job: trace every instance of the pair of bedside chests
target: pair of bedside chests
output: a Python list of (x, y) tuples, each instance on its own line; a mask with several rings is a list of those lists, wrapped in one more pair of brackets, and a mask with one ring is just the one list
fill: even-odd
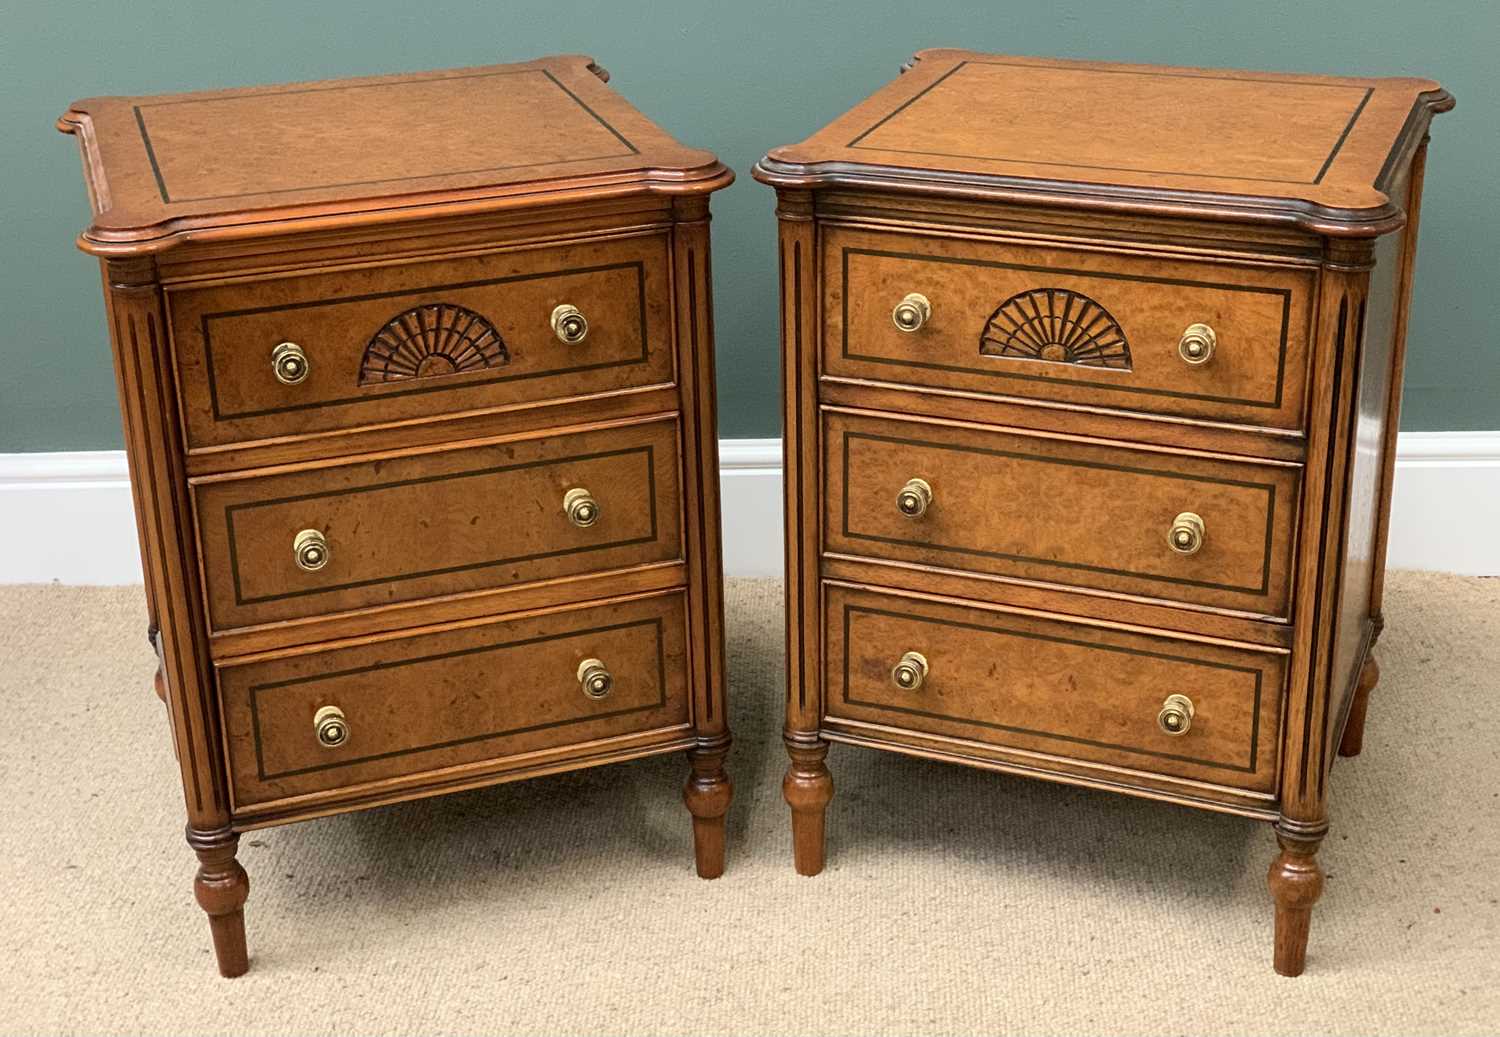
[[(753, 175), (776, 189), (785, 426), (786, 778), (797, 872), (823, 868), (831, 741), (868, 746), (1272, 821), (1276, 970), (1303, 970), (1333, 759), (1358, 753), (1376, 667), (1391, 481), (1428, 123), (1453, 100), (1428, 80), (1331, 78), (1056, 61), (931, 49), (875, 94), (800, 144), (770, 151)], [(79, 245), (100, 259), (144, 565), (149, 625), (199, 867), (194, 887), (226, 977), (248, 968), (237, 839), (247, 829), (684, 749), (697, 872), (721, 875), (729, 781), (708, 196), (734, 178), (711, 154), (681, 146), (612, 91), (588, 57), (564, 56), (512, 65), (268, 88), (78, 101), (58, 124), (77, 136), (95, 216)]]

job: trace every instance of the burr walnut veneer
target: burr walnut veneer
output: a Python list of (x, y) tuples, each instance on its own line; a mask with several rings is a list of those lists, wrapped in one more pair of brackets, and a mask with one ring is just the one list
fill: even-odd
[(488, 68), (161, 97), (80, 100), (58, 122), (79, 139), (95, 218), (79, 241), (102, 265), (145, 570), (150, 630), (186, 795), (188, 840), (201, 862), (195, 885), (225, 976), (248, 968), (242, 912), (249, 883), (234, 854), (242, 830), (512, 779), (686, 749), (692, 764), (686, 790), (700, 876), (721, 874), (727, 777), (707, 195), (733, 178), (711, 154), (682, 147), (613, 93), (589, 58), (570, 56)]
[[(1271, 868), (1277, 970), (1294, 976), (1304, 968), (1310, 911), (1324, 884), (1316, 854), (1328, 828), (1328, 776), (1334, 756), (1358, 753), (1375, 664), (1400, 383), (1429, 119), (1454, 103), (1434, 82), (1409, 79), (1347, 79), (1040, 60), (936, 49), (918, 54), (903, 76), (802, 143), (773, 150), (754, 172), (778, 191), (785, 416), (788, 671), (786, 780), (798, 872), (822, 869), (831, 740), (1166, 800), (1273, 822), (1281, 850)], [(1164, 867), (1165, 881), (1191, 881), (1179, 868)]]

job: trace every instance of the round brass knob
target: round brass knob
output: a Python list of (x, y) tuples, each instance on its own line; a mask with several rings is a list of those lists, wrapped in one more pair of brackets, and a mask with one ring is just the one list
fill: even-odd
[(279, 382), (288, 385), (295, 385), (305, 380), (309, 372), (309, 361), (303, 349), (294, 342), (282, 342), (275, 347), (272, 354), (273, 373)]
[(315, 529), (305, 529), (296, 534), (293, 545), (294, 557), (297, 566), (304, 571), (313, 572), (320, 570), (328, 563), (330, 556), (329, 546), (323, 533)]
[(1195, 513), (1185, 512), (1176, 516), (1168, 533), (1167, 540), (1172, 550), (1180, 554), (1191, 555), (1199, 551), (1203, 545), (1206, 529), (1203, 519)]
[(931, 317), (931, 304), (925, 296), (919, 293), (910, 293), (901, 300), (892, 311), (893, 322), (899, 331), (910, 333), (917, 332)]
[(1186, 696), (1181, 694), (1170, 694), (1164, 701), (1157, 718), (1157, 723), (1162, 732), (1170, 736), (1180, 736), (1189, 732), (1195, 713), (1194, 703)]
[(558, 339), (567, 344), (577, 344), (584, 340), (588, 331), (588, 322), (579, 309), (569, 304), (561, 304), (552, 311), (550, 320), (551, 326)]
[(919, 518), (928, 510), (933, 498), (931, 485), (921, 478), (911, 478), (898, 493), (896, 503), (901, 514), (909, 518)]
[(915, 651), (906, 651), (891, 671), (891, 680), (896, 687), (908, 691), (914, 691), (920, 689), (926, 679), (929, 669), (928, 663), (923, 655)]
[(1212, 358), (1216, 345), (1216, 334), (1213, 328), (1204, 323), (1194, 323), (1187, 327), (1179, 339), (1179, 354), (1186, 363), (1196, 366), (1205, 364)]
[(567, 490), (563, 500), (563, 508), (570, 522), (581, 528), (589, 527), (597, 521), (600, 511), (599, 505), (586, 488), (577, 487)]
[(340, 747), (348, 740), (349, 730), (345, 715), (341, 709), (336, 706), (328, 705), (318, 709), (314, 717), (315, 734), (320, 745), (330, 749)]
[(585, 695), (595, 699), (602, 699), (613, 690), (613, 677), (600, 659), (594, 658), (587, 658), (580, 663), (577, 672), (577, 678)]

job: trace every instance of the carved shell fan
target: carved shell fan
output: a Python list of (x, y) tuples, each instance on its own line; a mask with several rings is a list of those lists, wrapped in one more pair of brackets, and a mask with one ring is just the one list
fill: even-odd
[(1122, 329), (1106, 309), (1085, 295), (1064, 289), (1042, 288), (1019, 293), (1004, 301), (992, 314), (981, 337), (980, 350), (982, 355), (1026, 358), (1050, 362), (1130, 370), (1132, 365), (1129, 347)]
[(481, 315), (464, 307), (448, 303), (437, 303), (414, 307), (394, 317), (373, 336), (366, 348), (361, 365), (359, 384), (364, 385), (454, 374), (503, 365), (509, 362), (509, 352), (495, 327)]

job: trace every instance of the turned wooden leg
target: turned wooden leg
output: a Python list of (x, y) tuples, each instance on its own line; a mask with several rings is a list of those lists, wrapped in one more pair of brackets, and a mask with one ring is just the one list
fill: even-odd
[(784, 797), (791, 808), (795, 868), (798, 873), (805, 876), (817, 875), (823, 868), (825, 861), (825, 825), (826, 808), (833, 796), (833, 784), (825, 760), (830, 745), (815, 736), (799, 736), (787, 734), (786, 743), (791, 762), (783, 783)]
[(249, 889), (248, 876), (236, 858), (239, 835), (228, 829), (204, 832), (188, 828), (188, 840), (200, 862), (194, 884), (195, 898), (209, 917), (214, 948), (220, 974), (229, 978), (243, 975), (249, 968), (243, 912)]
[(1271, 864), (1268, 876), (1268, 884), (1275, 903), (1274, 968), (1280, 975), (1299, 976), (1305, 967), (1311, 912), (1323, 890), (1324, 876), (1316, 858), (1321, 836), (1312, 839), (1290, 836), (1278, 830), (1277, 838), (1281, 851)]
[(729, 737), (725, 735), (710, 743), (701, 744), (688, 752), (691, 769), (684, 791), (684, 800), (693, 818), (693, 827), (696, 869), (700, 878), (713, 879), (722, 875), (725, 867), (725, 816), (732, 797), (732, 785), (722, 765), (729, 747)]
[(1379, 680), (1379, 666), (1373, 656), (1367, 656), (1361, 672), (1338, 751), (1341, 757), (1355, 757), (1361, 752), (1368, 704), (1370, 693)]

